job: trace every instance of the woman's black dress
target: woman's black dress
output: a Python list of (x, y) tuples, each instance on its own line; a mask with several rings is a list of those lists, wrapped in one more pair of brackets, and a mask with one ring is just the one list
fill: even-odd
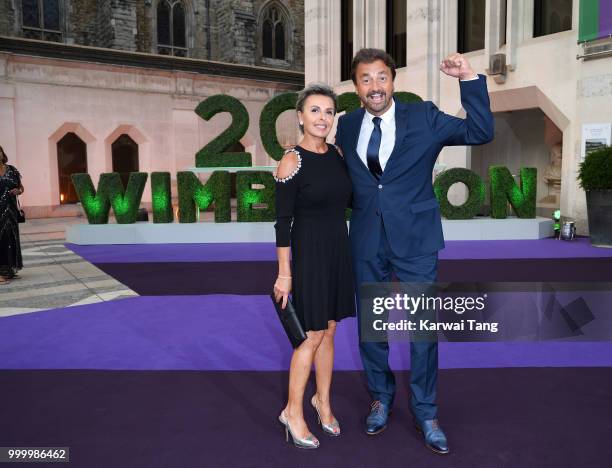
[(297, 146), (294, 150), (298, 156), (298, 166), (292, 175), (284, 179), (276, 179), (276, 247), (291, 246), (292, 260), (292, 300), (299, 318), (305, 330), (325, 330), (330, 320), (339, 321), (346, 317), (355, 315), (355, 305), (351, 256), (345, 214), (352, 193), (351, 184), (344, 160), (333, 145), (329, 145), (328, 151), (322, 155)]
[(18, 212), (16, 196), (9, 193), (11, 190), (19, 187), (21, 183), (21, 177), (15, 166), (7, 165), (6, 171), (4, 175), (0, 175), (0, 275), (5, 276), (12, 276), (15, 271), (23, 268), (19, 236), (18, 219), (17, 221)]

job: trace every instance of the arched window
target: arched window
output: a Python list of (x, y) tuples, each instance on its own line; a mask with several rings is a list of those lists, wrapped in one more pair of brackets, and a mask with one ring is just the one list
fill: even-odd
[(128, 134), (122, 134), (111, 145), (113, 172), (116, 172), (120, 174), (124, 188), (127, 188), (130, 172), (139, 172), (139, 154), (138, 145)]
[(79, 201), (70, 176), (75, 173), (87, 173), (87, 158), (86, 143), (82, 140), (74, 133), (70, 132), (57, 142), (58, 170), (60, 194), (60, 204), (67, 204), (76, 203)]
[(62, 42), (62, 34), (60, 24), (60, 9), (59, 0), (22, 0), (22, 28), (23, 36), (27, 38), (51, 41)]
[(282, 16), (277, 7), (273, 5), (265, 11), (263, 16), (262, 29), (262, 53), (263, 57), (284, 60), (286, 55), (285, 26)]
[(157, 6), (157, 45), (158, 53), (165, 55), (170, 55), (183, 57), (187, 57), (186, 34), (186, 17), (185, 8), (182, 1), (174, 0), (160, 0)]

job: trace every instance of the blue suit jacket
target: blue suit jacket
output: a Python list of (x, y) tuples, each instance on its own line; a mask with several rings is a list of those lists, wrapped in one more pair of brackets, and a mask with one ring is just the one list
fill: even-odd
[(480, 74), (478, 80), (460, 82), (462, 104), (468, 115), (465, 120), (442, 113), (431, 101), (406, 104), (395, 100), (396, 142), (381, 179), (377, 181), (357, 154), (356, 148), (365, 109), (358, 109), (339, 118), (335, 142), (343, 151), (353, 186), (352, 216), (350, 222), (350, 238), (354, 258), (369, 259), (376, 256), (379, 244), (380, 222), (382, 218), (389, 243), (394, 254), (402, 258), (432, 253), (444, 247), (444, 242), (438, 202), (434, 194), (432, 183), (432, 173), (435, 162), (442, 148), (449, 145), (479, 145), (492, 141), (494, 133), (494, 123), (489, 101), (485, 77)]

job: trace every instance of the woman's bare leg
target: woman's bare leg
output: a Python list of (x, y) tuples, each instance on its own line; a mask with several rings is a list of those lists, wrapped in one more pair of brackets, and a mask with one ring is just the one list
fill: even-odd
[(310, 432), (304, 419), (303, 406), (303, 400), (305, 389), (312, 367), (315, 354), (323, 339), (324, 335), (324, 331), (307, 331), (307, 338), (299, 347), (295, 349), (292, 356), (289, 374), (289, 387), (288, 402), (284, 412), (294, 435), (298, 438), (305, 438)]
[(331, 424), (334, 419), (331, 409), (330, 402), (330, 390), (332, 378), (334, 355), (334, 340), (336, 325), (336, 321), (328, 321), (328, 329), (324, 331), (324, 336), (315, 354), (314, 360), (316, 376), (316, 386), (317, 390), (316, 394), (317, 404), (324, 424)]

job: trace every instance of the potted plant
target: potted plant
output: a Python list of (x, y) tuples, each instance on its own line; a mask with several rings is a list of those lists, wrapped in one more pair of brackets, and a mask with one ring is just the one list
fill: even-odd
[(589, 153), (580, 164), (578, 178), (580, 185), (586, 192), (587, 210), (591, 244), (595, 246), (612, 247), (612, 147), (606, 146)]

